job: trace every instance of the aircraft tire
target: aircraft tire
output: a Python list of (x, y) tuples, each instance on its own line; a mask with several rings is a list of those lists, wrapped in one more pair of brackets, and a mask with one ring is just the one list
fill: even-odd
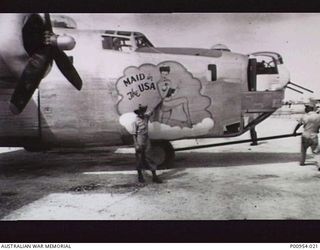
[(172, 145), (169, 141), (151, 141), (151, 145), (150, 149), (147, 153), (147, 158), (152, 162), (158, 166), (158, 169), (171, 168), (174, 166), (175, 153), (174, 149)]

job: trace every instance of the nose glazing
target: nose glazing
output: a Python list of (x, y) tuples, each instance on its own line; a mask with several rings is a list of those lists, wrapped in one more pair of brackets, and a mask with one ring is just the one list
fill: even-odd
[(280, 76), (279, 82), (282, 87), (285, 87), (290, 81), (290, 74), (287, 68), (283, 65), (279, 65), (279, 78)]

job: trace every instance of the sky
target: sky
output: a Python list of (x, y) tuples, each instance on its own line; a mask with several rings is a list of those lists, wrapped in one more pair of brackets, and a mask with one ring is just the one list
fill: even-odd
[(298, 84), (315, 91), (314, 94), (301, 95), (289, 90), (286, 91), (286, 100), (294, 99), (297, 100), (311, 97), (320, 98), (320, 53), (320, 13), (208, 13), (136, 14), (85, 14), (66, 14), (73, 18), (77, 23), (79, 29), (113, 29), (137, 31), (144, 33), (155, 46), (162, 47), (188, 47), (209, 48), (218, 43), (226, 44), (233, 52), (246, 54), (259, 51), (272, 51), (280, 53), (283, 56), (284, 62), (290, 72), (291, 77), (291, 81)]

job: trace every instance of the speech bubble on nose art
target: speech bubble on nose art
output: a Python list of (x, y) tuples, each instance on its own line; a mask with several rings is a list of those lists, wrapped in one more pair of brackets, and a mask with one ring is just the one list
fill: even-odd
[[(148, 111), (154, 111), (149, 121), (167, 125), (169, 127), (188, 128), (192, 128), (203, 121), (206, 118), (212, 119), (212, 115), (207, 109), (211, 104), (211, 99), (207, 96), (201, 94), (202, 85), (201, 81), (193, 76), (184, 66), (177, 62), (171, 61), (166, 61), (156, 65), (148, 64), (144, 64), (139, 67), (128, 67), (124, 72), (123, 76), (117, 80), (116, 87), (119, 95), (119, 99), (117, 108), (120, 116), (119, 120), (122, 125), (127, 128), (131, 126), (134, 121), (135, 114), (133, 112), (138, 108), (140, 104), (144, 106), (148, 105)], [(162, 105), (158, 106), (159, 102)]]
[(158, 91), (157, 84), (160, 78), (160, 72), (158, 72), (157, 67), (153, 65), (144, 65), (138, 68), (136, 67), (130, 67), (125, 70), (123, 76), (116, 82), (116, 86), (120, 99), (118, 103), (118, 110), (119, 114), (122, 114), (132, 112), (140, 106), (138, 105), (148, 105), (148, 110), (151, 110), (160, 103), (161, 99)]
[(125, 69), (122, 77), (117, 80), (116, 86), (119, 96), (119, 100), (117, 106), (119, 115), (132, 112), (139, 107), (139, 104), (144, 105), (148, 105), (148, 111), (153, 110), (161, 101), (164, 102), (174, 99), (185, 98), (189, 105), (190, 112), (194, 114), (196, 122), (202, 121), (203, 117), (212, 115), (205, 109), (210, 105), (210, 98), (201, 94), (201, 90), (202, 86), (200, 80), (194, 77), (184, 66), (177, 62), (171, 61), (167, 61), (157, 64), (159, 65), (148, 64), (144, 64), (139, 67), (132, 66)]

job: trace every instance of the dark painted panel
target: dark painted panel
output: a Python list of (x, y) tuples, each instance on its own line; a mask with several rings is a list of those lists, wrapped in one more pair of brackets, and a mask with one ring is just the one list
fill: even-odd
[(225, 131), (227, 130), (227, 126), (237, 123), (241, 122), (241, 84), (238, 83), (226, 82), (222, 80), (220, 80), (213, 82), (209, 82), (205, 85), (204, 89), (204, 93), (211, 98), (211, 105), (207, 109), (212, 115), (214, 122), (214, 126), (211, 136), (223, 136)]
[(274, 111), (282, 106), (282, 100), (284, 96), (284, 91), (280, 90), (281, 91), (267, 91), (247, 92), (243, 93), (242, 98), (242, 110), (245, 112), (270, 112)]

